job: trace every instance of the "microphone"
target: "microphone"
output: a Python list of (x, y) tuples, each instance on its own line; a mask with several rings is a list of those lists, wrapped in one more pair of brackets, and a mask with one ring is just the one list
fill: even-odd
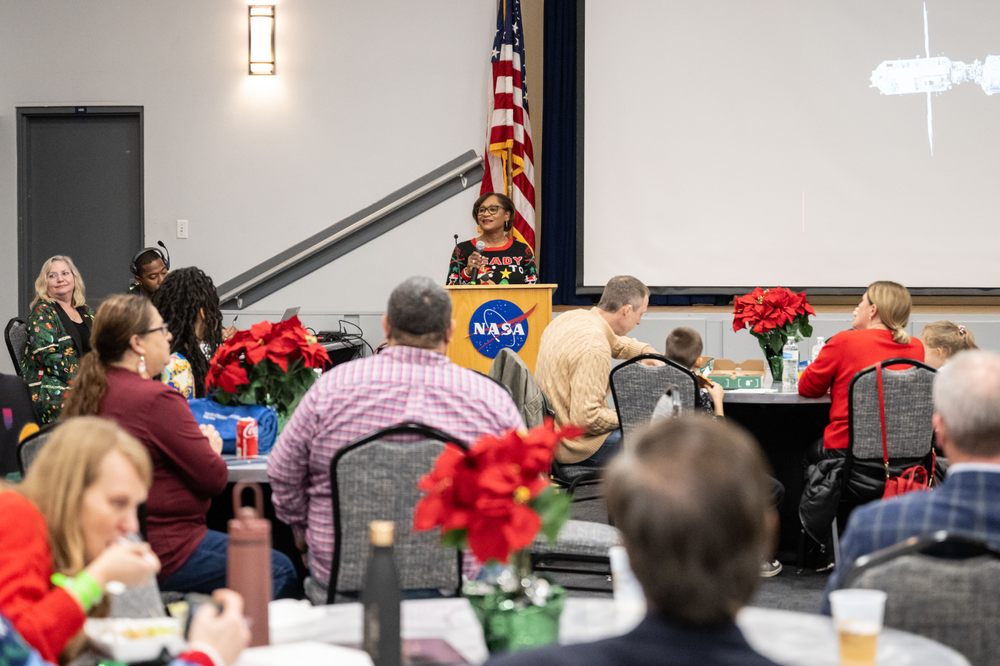
[(456, 247), (458, 246), (458, 234), (454, 234), (454, 239)]
[(485, 242), (482, 240), (478, 240), (476, 244), (476, 249), (481, 255), (485, 248)]

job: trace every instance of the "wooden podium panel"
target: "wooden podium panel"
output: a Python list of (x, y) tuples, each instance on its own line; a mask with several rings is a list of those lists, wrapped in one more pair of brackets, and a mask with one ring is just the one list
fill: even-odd
[(552, 319), (552, 294), (558, 285), (546, 284), (531, 285), (445, 286), (451, 296), (453, 304), (453, 317), (456, 321), (456, 329), (447, 350), (448, 357), (460, 366), (487, 373), (493, 360), (477, 351), (470, 338), (470, 320), (475, 312), (482, 304), (492, 300), (506, 300), (517, 306), (525, 313), (532, 312), (525, 320), (528, 325), (527, 340), (518, 353), (532, 372), (534, 372), (542, 333)]

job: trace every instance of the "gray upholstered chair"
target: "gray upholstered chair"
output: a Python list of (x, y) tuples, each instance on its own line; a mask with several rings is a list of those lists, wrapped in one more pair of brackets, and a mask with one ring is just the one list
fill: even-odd
[(35, 433), (27, 437), (18, 444), (17, 451), (17, 460), (20, 473), (23, 479), (54, 429), (55, 424), (48, 424), (43, 426)]
[(885, 625), (931, 638), (957, 650), (967, 657), (973, 666), (995, 665), (1000, 655), (1000, 569), (1000, 553), (985, 544), (953, 536), (942, 531), (926, 537), (914, 537), (901, 543), (860, 558), (847, 576), (846, 586), (882, 590), (888, 593), (885, 612)]
[[(621, 545), (621, 533), (615, 528), (606, 524), (588, 521), (568, 520), (564, 525), (555, 543), (550, 543), (542, 533), (538, 534), (529, 548), (534, 569), (538, 572), (573, 574), (587, 574), (596, 576), (604, 581), (611, 575), (609, 550), (612, 546)], [(584, 586), (563, 584), (568, 589), (606, 591), (606, 586)]]
[(448, 441), (467, 451), (467, 444), (437, 429), (416, 422), (408, 422), (379, 430), (344, 446), (333, 457), (330, 468), (335, 542), (326, 602), (343, 601), (339, 594), (361, 591), (370, 551), (369, 524), (375, 520), (395, 521), (394, 555), (403, 590), (436, 589), (460, 591), (462, 570), (462, 552), (442, 547), (438, 531), (413, 532), (413, 513), (422, 493), (417, 488), (419, 480), (430, 471)]
[[(679, 392), (682, 412), (695, 410), (698, 389), (694, 374), (688, 369), (660, 355), (654, 354), (642, 354), (614, 368), (610, 374), (610, 384), (623, 436), (623, 443), (626, 448), (637, 431), (650, 422), (658, 401), (670, 386), (675, 386)], [(643, 359), (654, 359), (663, 362), (663, 366), (648, 366), (641, 363)]]
[(27, 349), (27, 324), (22, 320), (15, 317), (10, 320), (5, 328), (5, 341), (17, 375), (23, 377), (21, 364)]

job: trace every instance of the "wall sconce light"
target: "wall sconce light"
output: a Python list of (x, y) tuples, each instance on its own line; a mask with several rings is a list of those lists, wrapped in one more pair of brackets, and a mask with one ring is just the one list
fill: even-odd
[(249, 75), (272, 75), (276, 73), (275, 62), (275, 5), (250, 5), (249, 10)]

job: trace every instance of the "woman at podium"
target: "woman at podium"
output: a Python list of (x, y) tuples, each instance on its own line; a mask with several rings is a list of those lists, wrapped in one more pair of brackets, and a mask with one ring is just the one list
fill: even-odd
[(447, 285), (482, 285), (533, 284), (537, 283), (537, 271), (532, 249), (524, 243), (514, 239), (511, 233), (514, 215), (514, 205), (509, 197), (497, 193), (486, 193), (479, 197), (473, 205), (472, 215), (478, 226), (479, 237), (456, 244), (450, 263)]

